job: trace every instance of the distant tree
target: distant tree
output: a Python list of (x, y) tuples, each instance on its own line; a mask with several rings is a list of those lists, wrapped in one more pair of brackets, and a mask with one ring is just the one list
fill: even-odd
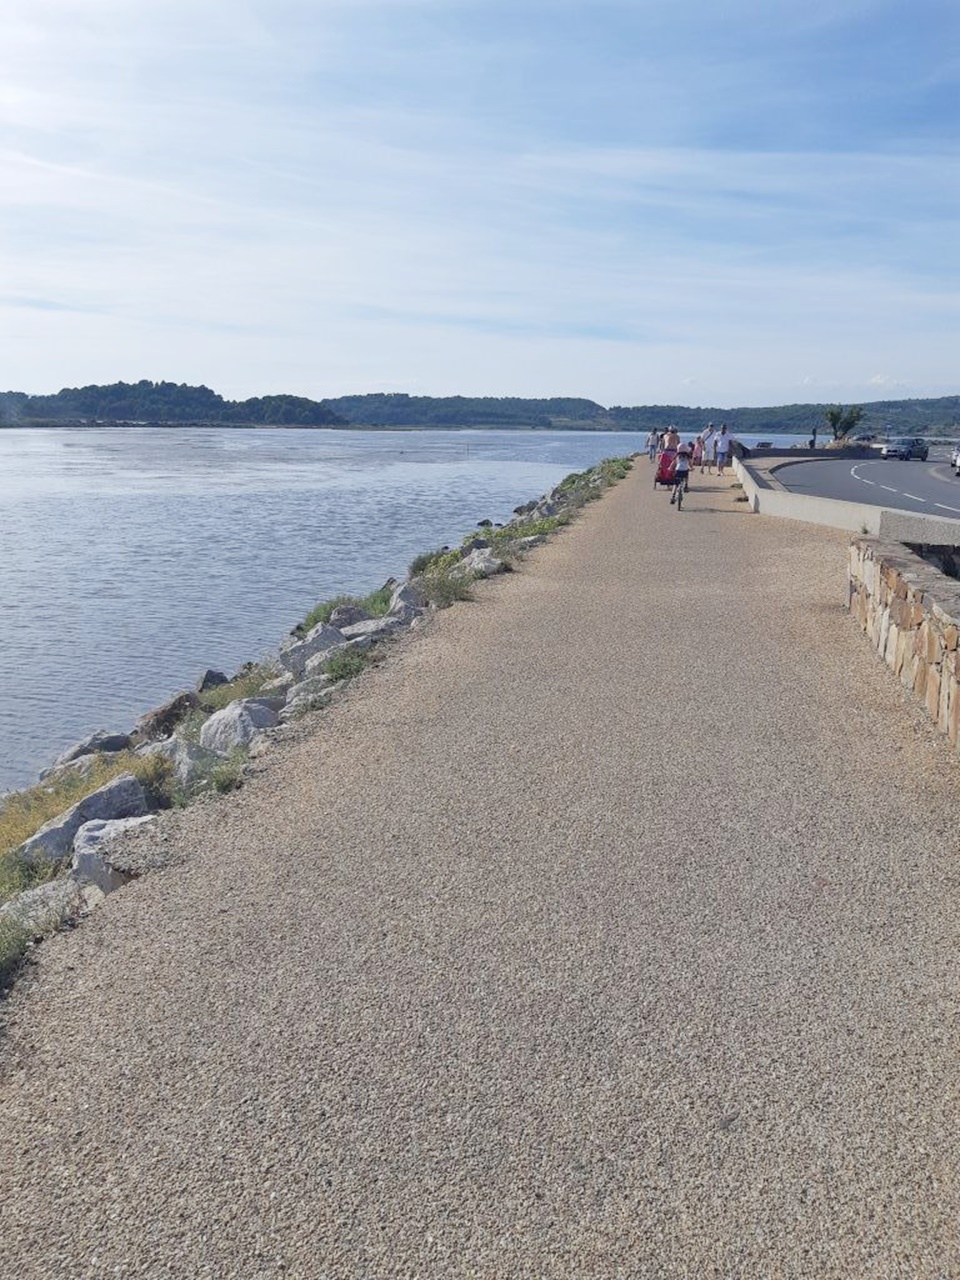
[(855, 406), (845, 409), (841, 406), (832, 406), (825, 411), (825, 417), (828, 425), (832, 431), (834, 440), (838, 441), (846, 438), (864, 417), (863, 407)]

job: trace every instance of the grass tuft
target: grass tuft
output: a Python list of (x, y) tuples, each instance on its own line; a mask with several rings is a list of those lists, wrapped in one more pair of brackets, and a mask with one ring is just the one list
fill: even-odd
[(359, 674), (371, 663), (372, 659), (368, 652), (360, 649), (344, 649), (332, 655), (323, 666), (323, 671), (335, 681), (350, 679)]
[(388, 612), (392, 595), (392, 588), (384, 586), (362, 597), (347, 595), (340, 595), (330, 600), (318, 603), (295, 629), (296, 634), (303, 635), (320, 623), (328, 623), (335, 609), (342, 606), (353, 605), (363, 609), (373, 617), (382, 617)]

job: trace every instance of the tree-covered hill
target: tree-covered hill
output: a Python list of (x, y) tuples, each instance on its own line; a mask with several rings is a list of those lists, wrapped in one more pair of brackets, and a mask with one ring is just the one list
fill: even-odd
[(343, 426), (347, 423), (324, 403), (301, 397), (281, 395), (254, 398), (240, 402), (227, 401), (207, 387), (144, 380), (134, 384), (118, 383), (102, 386), (93, 385), (80, 388), (66, 388), (53, 395), (33, 396), (17, 392), (0, 393), (0, 423), (47, 422), (124, 423), (183, 423), (315, 426)]
[[(0, 426), (37, 423), (106, 424), (144, 423), (443, 429), (448, 428), (617, 430), (643, 432), (673, 424), (683, 433), (697, 433), (708, 422), (726, 422), (735, 434), (795, 432), (809, 434), (814, 427), (825, 430), (827, 404), (798, 404), (766, 408), (693, 407), (672, 405), (616, 406), (609, 408), (582, 398), (434, 397), (387, 394), (356, 395), (318, 401), (291, 395), (258, 397), (239, 402), (226, 400), (205, 386), (146, 381), (65, 389), (54, 395), (34, 396), (20, 392), (0, 393)], [(857, 434), (960, 434), (960, 395), (940, 398), (866, 403)]]

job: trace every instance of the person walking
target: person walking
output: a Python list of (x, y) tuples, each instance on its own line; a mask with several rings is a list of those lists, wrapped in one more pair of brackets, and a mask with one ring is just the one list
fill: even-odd
[(723, 476), (729, 456), (732, 437), (728, 432), (727, 424), (721, 424), (720, 431), (716, 441), (716, 453), (718, 472), (718, 476)]
[(701, 462), (701, 474), (704, 474), (704, 470), (705, 466), (709, 466), (711, 475), (716, 457), (716, 437), (714, 425), (711, 421), (702, 435), (703, 449), (703, 454)]
[(659, 442), (659, 432), (655, 429), (651, 429), (646, 439), (646, 446), (650, 462), (655, 461)]
[(680, 436), (675, 426), (671, 425), (667, 430), (663, 448), (669, 450), (678, 450), (680, 443)]
[(691, 462), (693, 468), (699, 466), (702, 475), (703, 474), (704, 444), (702, 435), (698, 435), (692, 443)]

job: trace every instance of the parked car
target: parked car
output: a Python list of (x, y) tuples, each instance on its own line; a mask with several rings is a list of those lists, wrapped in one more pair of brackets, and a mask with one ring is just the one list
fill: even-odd
[(928, 456), (928, 445), (924, 439), (917, 437), (902, 438), (884, 443), (880, 451), (882, 458), (892, 458), (906, 460), (916, 459), (926, 461)]

